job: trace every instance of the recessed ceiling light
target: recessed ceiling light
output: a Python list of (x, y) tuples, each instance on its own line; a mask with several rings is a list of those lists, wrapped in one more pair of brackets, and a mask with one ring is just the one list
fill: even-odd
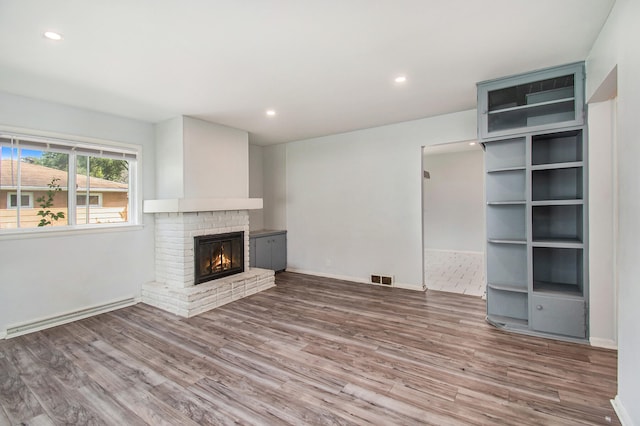
[(266, 115), (271, 117), (276, 115), (276, 111), (272, 109), (270, 109), (266, 111)]
[(470, 142), (469, 145), (471, 146), (475, 146), (476, 144), (476, 142)]
[(402, 75), (400, 76), (398, 76), (393, 80), (397, 83), (405, 83), (407, 80), (406, 76)]
[(58, 41), (62, 40), (63, 36), (59, 33), (51, 31), (46, 31), (48, 32), (44, 32), (43, 36), (51, 40)]

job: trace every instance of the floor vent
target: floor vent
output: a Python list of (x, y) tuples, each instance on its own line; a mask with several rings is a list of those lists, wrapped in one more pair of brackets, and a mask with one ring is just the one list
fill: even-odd
[(393, 285), (393, 277), (391, 276), (377, 275), (378, 274), (374, 275), (371, 275), (371, 283), (377, 284), (388, 285)]

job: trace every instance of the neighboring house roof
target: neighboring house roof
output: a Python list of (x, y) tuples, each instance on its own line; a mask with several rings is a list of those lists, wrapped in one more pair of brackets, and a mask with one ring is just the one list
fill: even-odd
[[(54, 177), (60, 179), (57, 183), (64, 189), (67, 185), (68, 172), (64, 171), (26, 162), (20, 163), (21, 175), (21, 189), (48, 189), (48, 185)], [(0, 189), (15, 189), (17, 186), (17, 160), (3, 159), (0, 162)], [(89, 186), (90, 190), (98, 190), (110, 192), (120, 192), (127, 191), (128, 187), (126, 183), (115, 182), (100, 178), (89, 177)], [(87, 177), (84, 175), (77, 174), (76, 179), (77, 187), (80, 189), (87, 188)]]

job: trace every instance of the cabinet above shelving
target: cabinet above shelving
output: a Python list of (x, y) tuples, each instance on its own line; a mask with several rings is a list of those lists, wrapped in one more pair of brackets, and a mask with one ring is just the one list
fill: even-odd
[(567, 65), (509, 77), (478, 83), (478, 114), (479, 134), (481, 140), (513, 135), (532, 131), (582, 125), (584, 121), (583, 113), (584, 95), (584, 63), (575, 63)]

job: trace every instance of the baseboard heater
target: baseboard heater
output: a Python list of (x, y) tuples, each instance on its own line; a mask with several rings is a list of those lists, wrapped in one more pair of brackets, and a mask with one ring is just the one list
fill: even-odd
[(140, 301), (136, 298), (132, 297), (118, 301), (108, 303), (87, 308), (68, 313), (47, 318), (24, 323), (7, 328), (5, 338), (11, 338), (38, 331), (78, 320), (103, 313), (133, 305)]

